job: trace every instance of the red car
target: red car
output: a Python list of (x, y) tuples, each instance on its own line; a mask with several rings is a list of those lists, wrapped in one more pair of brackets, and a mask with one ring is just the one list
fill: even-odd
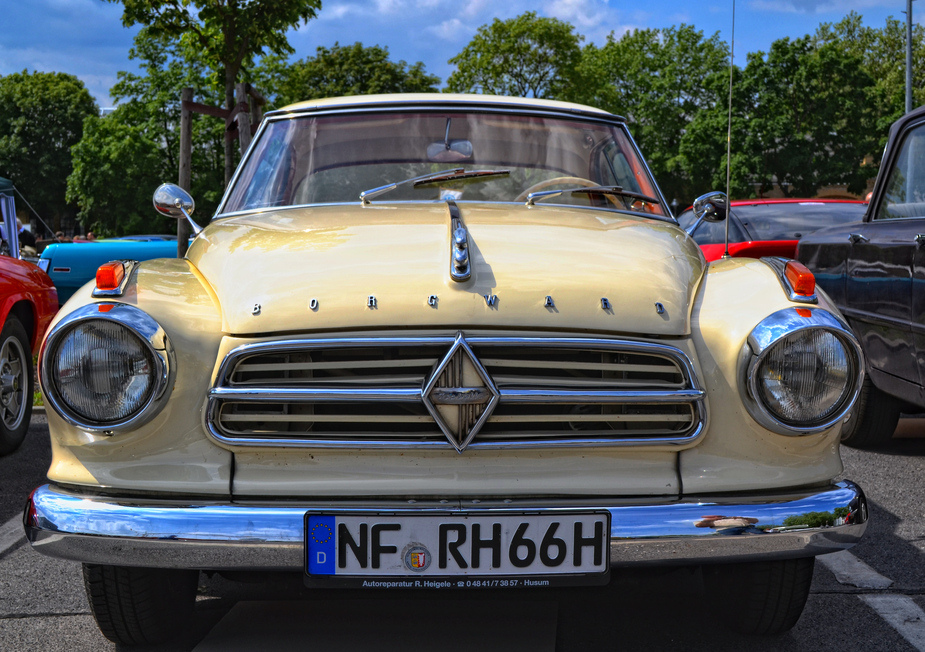
[[(797, 243), (802, 236), (822, 228), (861, 220), (868, 206), (865, 202), (853, 200), (823, 199), (755, 199), (730, 202), (729, 233), (729, 252), (731, 257), (760, 258), (766, 256), (777, 256), (795, 259)], [(706, 259), (712, 261), (721, 258), (724, 252), (726, 222), (704, 222), (698, 223), (690, 207), (678, 217), (679, 224), (692, 235), (703, 251)]]
[[(3, 240), (0, 244), (0, 345), (0, 455), (9, 453), (17, 449), (23, 441), (31, 419), (34, 387), (33, 358), (47, 328), (58, 309), (57, 293), (49, 277), (35, 265), (9, 255), (10, 250), (18, 252), (18, 239), (11, 182), (0, 178), (0, 207), (3, 219)], [(12, 233), (11, 239), (5, 236)]]

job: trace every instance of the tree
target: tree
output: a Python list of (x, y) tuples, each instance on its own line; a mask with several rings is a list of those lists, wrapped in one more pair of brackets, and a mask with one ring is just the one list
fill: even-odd
[[(128, 26), (138, 24), (147, 25), (152, 36), (165, 36), (183, 40), (185, 46), (197, 48), (201, 52), (202, 58), (220, 78), (224, 88), (225, 107), (230, 109), (235, 105), (234, 88), (242, 66), (251, 64), (256, 56), (267, 51), (281, 55), (290, 54), (294, 51), (288, 42), (286, 30), (311, 20), (321, 6), (321, 0), (107, 0), (124, 4), (123, 25)], [(233, 170), (233, 142), (226, 141), (224, 147), (225, 169), (225, 183), (229, 183)]]
[[(176, 224), (158, 215), (151, 206), (151, 197), (158, 184), (176, 179), (178, 171), (180, 104), (180, 92), (185, 86), (194, 88), (194, 100), (207, 104), (218, 104), (223, 92), (210, 83), (208, 68), (193, 49), (142, 28), (136, 37), (129, 57), (140, 61), (141, 74), (118, 72), (118, 81), (109, 92), (119, 103), (118, 109), (104, 118), (88, 118), (83, 139), (72, 150), (74, 171), (68, 179), (68, 197), (80, 207), (78, 217), (85, 227), (109, 235), (175, 231)], [(209, 215), (215, 208), (222, 195), (224, 122), (211, 117), (193, 116), (193, 140), (192, 193), (197, 201), (197, 215)]]
[[(885, 146), (890, 125), (905, 113), (905, 68), (906, 26), (890, 16), (882, 28), (864, 27), (861, 15), (852, 11), (839, 23), (821, 23), (813, 38), (816, 44), (836, 43), (861, 60), (864, 69), (874, 81), (874, 85), (869, 89), (868, 100), (875, 114), (875, 128), (879, 139), (877, 149), (881, 150)], [(925, 105), (925, 27), (919, 24), (913, 24), (913, 106)]]
[(758, 155), (755, 159), (754, 180), (765, 191), (776, 181), (787, 196), (810, 197), (823, 185), (845, 183), (849, 192), (862, 193), (873, 169), (863, 161), (877, 152), (877, 135), (867, 97), (875, 82), (864, 69), (860, 58), (839, 42), (816, 44), (807, 36), (799, 39), (781, 39), (773, 43), (768, 54), (752, 53), (744, 72), (741, 91), (750, 101), (748, 108), (748, 128), (743, 143), (746, 150)]
[(584, 38), (575, 33), (572, 25), (554, 18), (538, 17), (535, 12), (527, 12), (515, 18), (506, 20), (495, 19), (491, 24), (480, 27), (473, 38), (458, 55), (448, 61), (458, 67), (447, 80), (447, 92), (470, 92), (523, 97), (556, 98), (569, 95), (577, 84), (576, 72), (581, 56), (580, 43)]
[(75, 77), (64, 73), (23, 71), (0, 78), (0, 176), (11, 178), (39, 214), (54, 221), (54, 228), (60, 228), (61, 218), (71, 210), (66, 199), (66, 180), (71, 171), (70, 147), (81, 139), (85, 117), (98, 114), (98, 107), (82, 82)]
[(304, 100), (338, 96), (384, 93), (437, 93), (440, 78), (426, 73), (422, 61), (410, 66), (403, 60), (397, 62), (389, 61), (388, 48), (377, 46), (365, 47), (359, 42), (349, 46), (341, 46), (336, 42), (332, 48), (318, 47), (314, 57), (310, 57), (288, 64), (275, 57), (265, 57), (251, 74), (257, 84), (276, 107)]
[(728, 49), (717, 33), (708, 38), (690, 25), (682, 24), (676, 28), (635, 30), (616, 38), (611, 34), (606, 44), (599, 48), (591, 44), (584, 48), (581, 64), (581, 78), (587, 82), (568, 98), (600, 107), (627, 118), (633, 133), (664, 193), (670, 198), (690, 199), (706, 189), (699, 185), (694, 188), (680, 150), (682, 137), (690, 123), (699, 112), (712, 106), (714, 98), (702, 91), (711, 78), (728, 72)]
[(142, 127), (126, 124), (122, 116), (114, 114), (106, 117), (88, 117), (84, 125), (84, 138), (72, 149), (74, 168), (67, 181), (68, 198), (80, 206), (78, 217), (85, 228), (106, 236), (165, 231), (165, 226), (176, 227), (157, 215), (151, 206), (151, 198), (156, 185), (151, 184), (161, 176), (163, 168), (161, 150), (147, 135)]

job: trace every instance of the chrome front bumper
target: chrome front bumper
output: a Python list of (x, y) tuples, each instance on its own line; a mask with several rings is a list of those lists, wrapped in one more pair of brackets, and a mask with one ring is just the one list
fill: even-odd
[[(95, 564), (222, 570), (302, 570), (304, 563), (304, 515), (307, 510), (382, 511), (424, 514), (431, 512), (474, 513), (478, 514), (601, 509), (611, 513), (611, 564), (615, 566), (727, 562), (812, 556), (849, 548), (859, 541), (867, 526), (868, 506), (862, 489), (846, 480), (819, 490), (775, 495), (689, 498), (658, 503), (595, 498), (548, 500), (377, 501), (373, 502), (319, 501), (299, 503), (226, 503), (129, 499), (74, 493), (46, 484), (31, 494), (24, 516), (26, 535), (36, 551), (54, 557)], [(799, 517), (784, 525), (787, 518), (829, 512), (837, 524), (803, 528)]]

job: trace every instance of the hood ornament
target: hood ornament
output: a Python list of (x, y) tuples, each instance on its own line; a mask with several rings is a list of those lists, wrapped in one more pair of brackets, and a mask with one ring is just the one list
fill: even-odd
[(422, 391), (423, 402), (445, 436), (458, 452), (463, 452), (488, 420), (500, 400), (500, 393), (484, 368), (472, 351), (461, 332), (459, 332), (451, 348), (434, 370)]
[(450, 277), (457, 282), (463, 282), (469, 280), (471, 275), (471, 267), (470, 263), (468, 233), (462, 221), (459, 209), (453, 199), (447, 197), (446, 201), (451, 220), (450, 228), (452, 241), (451, 248)]

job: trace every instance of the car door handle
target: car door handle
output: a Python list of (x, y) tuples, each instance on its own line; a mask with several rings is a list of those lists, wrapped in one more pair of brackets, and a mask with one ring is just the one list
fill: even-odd
[(849, 236), (849, 240), (852, 244), (865, 243), (869, 242), (869, 238), (861, 234), (855, 233), (851, 233)]
[(915, 237), (915, 241), (919, 247), (920, 246), (925, 245), (925, 234), (917, 234)]

